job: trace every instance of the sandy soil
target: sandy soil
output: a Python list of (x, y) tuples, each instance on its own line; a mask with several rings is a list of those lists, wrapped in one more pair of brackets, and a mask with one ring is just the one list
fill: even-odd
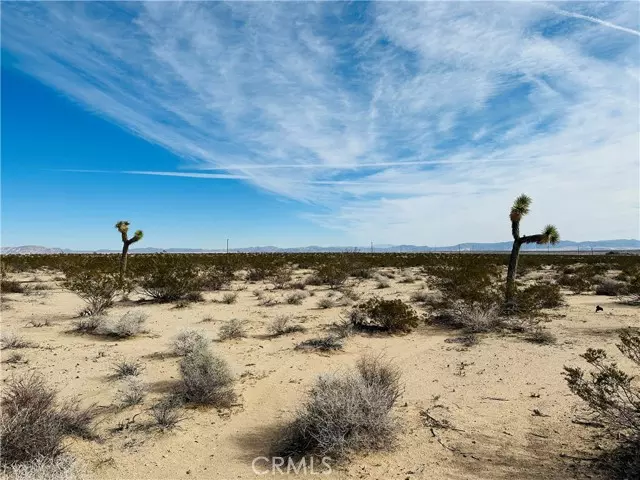
[[(583, 415), (581, 402), (569, 392), (562, 375), (563, 365), (586, 365), (579, 356), (588, 347), (603, 347), (624, 366), (624, 360), (615, 348), (617, 328), (640, 325), (640, 309), (616, 303), (615, 299), (588, 295), (567, 296), (569, 306), (555, 311), (546, 327), (559, 338), (556, 345), (535, 345), (514, 336), (482, 335), (480, 344), (467, 349), (444, 341), (456, 333), (423, 326), (406, 336), (351, 336), (342, 353), (322, 354), (293, 350), (297, 343), (322, 333), (345, 312), (343, 308), (318, 309), (315, 303), (329, 292), (326, 287), (307, 287), (316, 294), (299, 305), (261, 306), (252, 292), (255, 288), (279, 299), (292, 291), (270, 291), (271, 285), (234, 282), (232, 289), (238, 290), (238, 303), (231, 305), (216, 302), (224, 292), (206, 294), (207, 302), (179, 309), (171, 304), (131, 304), (115, 306), (109, 314), (116, 317), (130, 310), (147, 312), (149, 333), (135, 338), (116, 341), (93, 336), (68, 333), (83, 302), (73, 294), (62, 290), (50, 275), (39, 274), (37, 280), (53, 288), (39, 293), (3, 295), (2, 333), (16, 333), (37, 344), (37, 348), (20, 349), (29, 363), (2, 365), (2, 380), (33, 370), (42, 373), (65, 397), (79, 395), (84, 403), (101, 405), (100, 441), (70, 441), (69, 450), (86, 465), (89, 479), (250, 479), (274, 475), (256, 475), (251, 460), (265, 454), (276, 426), (290, 417), (318, 374), (350, 367), (363, 352), (383, 352), (401, 367), (406, 390), (395, 412), (403, 424), (395, 450), (355, 457), (351, 463), (327, 475), (307, 474), (307, 478), (432, 479), (548, 479), (586, 478), (589, 462), (575, 458), (591, 457), (593, 428), (571, 422)], [(168, 433), (143, 427), (149, 420), (146, 408), (172, 389), (178, 379), (178, 357), (170, 355), (170, 338), (184, 329), (199, 329), (212, 339), (211, 349), (228, 361), (238, 379), (239, 404), (229, 410), (189, 409), (179, 428)], [(147, 368), (142, 377), (150, 389), (143, 405), (120, 410), (116, 407), (119, 383), (112, 378), (112, 365), (121, 358), (139, 358)], [(389, 288), (375, 291), (375, 281), (362, 282), (354, 288), (362, 294), (408, 299), (423, 283), (401, 284), (397, 275)], [(272, 339), (266, 335), (269, 322), (280, 314), (293, 314), (309, 330)], [(249, 338), (225, 342), (217, 342), (219, 325), (234, 317), (248, 320)], [(434, 417), (450, 421), (454, 429), (430, 429), (421, 413), (429, 408)], [(141, 411), (130, 428), (117, 432), (112, 430)], [(29, 321), (51, 320), (51, 326), (33, 327)], [(22, 274), (11, 277), (23, 281), (33, 280), (34, 274)], [(604, 312), (594, 313), (596, 303), (604, 307)], [(12, 352), (4, 350), (3, 360)]]

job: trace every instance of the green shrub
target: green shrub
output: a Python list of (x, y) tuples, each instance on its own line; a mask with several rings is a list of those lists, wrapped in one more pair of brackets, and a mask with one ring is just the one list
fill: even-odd
[(106, 273), (93, 271), (79, 271), (81, 272), (67, 273), (67, 279), (63, 282), (63, 286), (75, 293), (83, 299), (87, 305), (83, 313), (92, 316), (100, 315), (107, 309), (112, 306), (120, 285), (119, 278), (117, 274)]
[[(575, 367), (564, 367), (566, 380), (572, 393), (580, 397), (597, 416), (612, 436), (615, 445), (614, 449), (605, 449), (597, 466), (604, 470), (607, 478), (623, 479), (640, 478), (640, 389), (634, 380), (634, 376), (623, 371), (614, 363), (608, 362), (605, 350), (589, 348), (582, 356), (594, 369), (587, 377), (582, 369)], [(640, 336), (638, 332), (629, 330), (620, 334), (620, 342), (617, 346), (622, 353), (637, 366), (640, 366)]]
[(399, 299), (391, 300), (386, 300), (375, 297), (355, 307), (359, 314), (352, 315), (353, 326), (359, 329), (374, 328), (392, 333), (399, 332), (409, 332), (418, 325), (419, 317), (411, 307)]
[(140, 284), (143, 292), (155, 300), (161, 302), (170, 302), (188, 299), (197, 300), (201, 297), (198, 294), (203, 285), (203, 280), (199, 275), (194, 265), (189, 263), (185, 260), (175, 259), (176, 260), (162, 262), (157, 260), (149, 266), (149, 270), (144, 273), (141, 279)]

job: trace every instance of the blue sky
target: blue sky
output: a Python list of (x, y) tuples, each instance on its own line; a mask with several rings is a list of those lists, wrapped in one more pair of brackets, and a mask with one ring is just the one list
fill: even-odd
[(366, 245), (370, 242), (437, 245), (509, 239), (508, 210), (514, 197), (524, 191), (534, 198), (532, 213), (523, 223), (523, 233), (532, 233), (552, 221), (565, 239), (639, 238), (640, 147), (640, 8), (633, 2), (468, 2), (311, 3), (115, 2), (2, 3), (2, 245), (32, 244), (89, 249), (117, 247), (119, 240), (112, 224), (123, 218), (145, 231), (144, 246), (222, 248), (228, 236), (234, 246)]

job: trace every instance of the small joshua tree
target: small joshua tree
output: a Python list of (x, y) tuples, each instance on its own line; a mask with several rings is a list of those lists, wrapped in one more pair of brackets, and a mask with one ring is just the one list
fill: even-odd
[(127, 256), (130, 245), (142, 239), (143, 237), (143, 230), (138, 230), (135, 232), (133, 237), (129, 238), (127, 236), (130, 223), (127, 221), (120, 221), (114, 226), (121, 234), (123, 246), (120, 263), (120, 281), (122, 284), (126, 272), (127, 262)]
[(516, 291), (515, 282), (518, 260), (520, 249), (523, 244), (535, 243), (540, 244), (550, 244), (554, 245), (559, 242), (560, 238), (558, 231), (554, 225), (547, 225), (540, 234), (524, 236), (520, 236), (520, 222), (522, 218), (529, 213), (531, 202), (531, 198), (524, 194), (522, 194), (515, 200), (510, 212), (511, 227), (512, 235), (514, 240), (510, 257), (507, 276), (506, 289), (506, 301), (508, 305), (513, 301)]

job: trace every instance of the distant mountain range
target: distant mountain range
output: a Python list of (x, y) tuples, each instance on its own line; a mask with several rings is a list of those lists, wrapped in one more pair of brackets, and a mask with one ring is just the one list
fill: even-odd
[[(511, 241), (492, 243), (466, 243), (448, 246), (380, 245), (374, 245), (373, 251), (379, 253), (403, 252), (408, 253), (440, 251), (438, 252), (465, 251), (490, 252), (509, 251), (512, 245)], [(562, 241), (557, 245), (549, 248), (554, 251), (622, 250), (633, 250), (640, 249), (640, 240), (630, 239), (617, 239), (613, 240), (589, 241), (580, 242)], [(313, 246), (286, 248), (270, 246), (229, 249), (232, 253), (258, 253), (281, 252), (285, 253), (324, 252), (338, 252), (351, 251), (370, 252), (372, 247), (348, 247), (344, 246), (328, 247)], [(31, 245), (26, 246), (6, 247), (1, 247), (1, 253), (5, 255), (14, 254), (47, 254), (100, 253), (104, 254), (121, 252), (115, 249), (111, 250), (106, 249), (91, 251), (74, 250)], [(144, 254), (155, 253), (224, 253), (225, 249), (203, 249), (173, 248), (165, 249), (149, 247), (145, 248), (131, 249), (130, 253)], [(522, 250), (529, 251), (547, 251), (547, 246), (525, 245)]]

